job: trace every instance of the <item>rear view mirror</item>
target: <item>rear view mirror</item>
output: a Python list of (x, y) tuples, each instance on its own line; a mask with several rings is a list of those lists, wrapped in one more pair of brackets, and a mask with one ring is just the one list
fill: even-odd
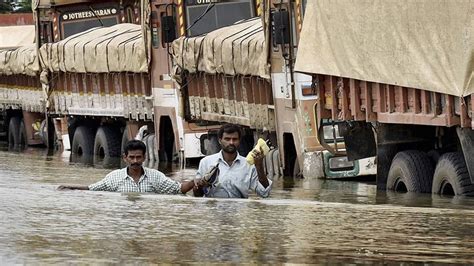
[(289, 12), (285, 10), (281, 10), (283, 11), (277, 11), (272, 14), (274, 26), (273, 32), (274, 44), (289, 44), (290, 42), (290, 33), (289, 16)]
[(344, 141), (342, 137), (339, 134), (339, 123), (335, 123), (334, 121), (326, 119), (321, 119), (318, 124), (318, 140), (322, 146), (332, 154), (335, 155), (345, 155), (345, 151), (339, 149), (342, 145)]
[(375, 135), (371, 123), (363, 121), (350, 121), (340, 124), (339, 125), (339, 133), (344, 139), (345, 144), (347, 149), (347, 153), (349, 160), (356, 160), (376, 156), (377, 144), (376, 146)]
[(165, 16), (161, 17), (161, 22), (162, 38), (164, 43), (170, 43), (176, 39), (176, 25), (175, 20), (173, 16)]

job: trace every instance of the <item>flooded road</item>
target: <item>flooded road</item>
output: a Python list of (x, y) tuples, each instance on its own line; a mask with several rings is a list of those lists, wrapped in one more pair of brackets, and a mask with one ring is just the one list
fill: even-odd
[[(70, 163), (68, 154), (47, 155), (46, 151), (33, 149), (21, 153), (2, 150), (0, 154), (0, 264), (91, 263), (229, 263), (372, 263), (426, 262), (474, 264), (474, 199), (433, 197), (429, 195), (414, 197), (408, 194), (377, 193), (374, 185), (361, 182), (312, 180), (275, 179), (271, 198), (261, 199), (254, 196), (247, 200), (235, 199), (222, 200), (175, 196), (127, 194), (84, 191), (56, 191), (57, 185), (67, 183), (87, 185), (100, 179), (111, 170), (87, 167)], [(183, 170), (171, 170), (168, 174), (177, 179), (191, 179), (195, 170), (191, 168)]]

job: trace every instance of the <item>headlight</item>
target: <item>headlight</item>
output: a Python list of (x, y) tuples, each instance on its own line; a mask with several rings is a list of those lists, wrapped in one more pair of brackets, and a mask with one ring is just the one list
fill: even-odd
[(339, 171), (346, 170), (352, 170), (354, 167), (354, 162), (350, 161), (347, 160), (349, 159), (345, 156), (341, 157), (333, 157), (329, 159), (329, 166), (330, 170), (335, 170)]

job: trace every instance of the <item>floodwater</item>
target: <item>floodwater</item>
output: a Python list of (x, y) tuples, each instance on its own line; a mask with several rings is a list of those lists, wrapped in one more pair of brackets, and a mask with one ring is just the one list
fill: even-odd
[[(147, 194), (127, 194), (85, 191), (56, 191), (58, 184), (70, 183), (87, 185), (102, 178), (110, 170), (69, 163), (69, 154), (48, 155), (45, 150), (32, 149), (22, 152), (13, 152), (0, 149), (0, 265), (57, 263), (102, 264), (116, 263), (137, 264), (172, 263), (307, 263), (329, 264), (340, 263), (379, 263), (397, 264), (406, 262), (423, 263), (451, 263), (474, 264), (474, 199), (438, 197), (377, 192), (374, 185), (366, 182), (310, 180), (275, 178), (272, 196), (266, 200), (253, 196), (249, 199), (213, 199)], [(164, 169), (175, 179), (192, 178), (195, 169), (175, 170)]]

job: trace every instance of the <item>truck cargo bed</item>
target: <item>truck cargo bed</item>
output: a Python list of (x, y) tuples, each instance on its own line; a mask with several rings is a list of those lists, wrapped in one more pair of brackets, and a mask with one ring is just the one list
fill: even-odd
[(474, 128), (472, 118), (474, 96), (470, 95), (465, 97), (460, 97), (419, 89), (391, 85), (325, 75), (315, 75), (313, 81), (320, 97), (317, 109), (318, 117), (339, 120), (350, 120), (399, 124), (412, 124), (438, 126), (457, 126)]

